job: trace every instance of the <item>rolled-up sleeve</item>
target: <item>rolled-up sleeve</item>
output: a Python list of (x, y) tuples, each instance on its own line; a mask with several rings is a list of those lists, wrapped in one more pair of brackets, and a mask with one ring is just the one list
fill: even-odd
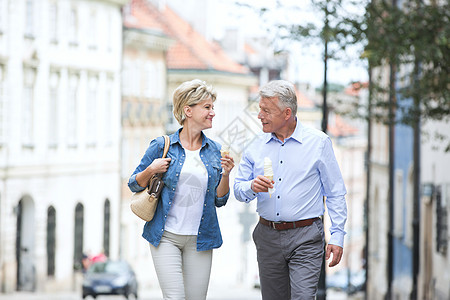
[(129, 187), (132, 192), (139, 192), (145, 189), (145, 187), (142, 187), (137, 183), (136, 178), (137, 174), (133, 174), (129, 179), (128, 184)]
[(216, 195), (215, 202), (215, 206), (218, 207), (224, 206), (227, 202), (229, 197), (230, 191), (228, 191), (225, 195), (221, 197), (217, 197), (217, 193)]

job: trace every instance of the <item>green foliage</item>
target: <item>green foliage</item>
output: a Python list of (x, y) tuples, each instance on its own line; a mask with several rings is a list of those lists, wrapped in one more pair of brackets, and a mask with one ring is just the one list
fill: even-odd
[[(360, 59), (367, 62), (371, 69), (386, 70), (390, 64), (396, 68), (396, 100), (394, 109), (402, 110), (402, 118), (395, 121), (411, 125), (415, 124), (419, 118), (423, 120), (441, 120), (450, 121), (450, 78), (449, 74), (450, 62), (450, 6), (447, 1), (429, 1), (411, 0), (397, 1), (403, 5), (394, 5), (392, 0), (365, 0), (361, 1), (343, 0), (311, 0), (318, 14), (322, 15), (323, 21), (319, 23), (307, 22), (293, 24), (279, 23), (276, 27), (284, 33), (280, 38), (304, 42), (313, 42), (323, 44), (326, 40), (329, 46), (327, 58), (345, 60), (348, 48), (358, 46), (360, 50)], [(371, 92), (372, 113), (371, 117), (378, 121), (388, 123), (388, 112), (392, 103), (388, 102), (389, 86), (387, 76), (388, 72), (380, 72), (372, 77)], [(362, 112), (362, 104), (354, 102), (355, 109), (348, 113)], [(364, 14), (358, 13), (358, 7), (365, 10)], [(261, 13), (267, 13), (267, 9), (261, 9)], [(365, 113), (360, 117), (368, 117)]]
[[(389, 63), (399, 66), (397, 74), (398, 86), (398, 94), (397, 101), (398, 107), (402, 107), (401, 103), (402, 99), (414, 99), (414, 104), (404, 111), (403, 118), (398, 121), (412, 125), (419, 116), (423, 119), (441, 120), (450, 118), (450, 97), (449, 93), (450, 83), (449, 71), (450, 65), (450, 6), (446, 4), (440, 6), (420, 3), (413, 1), (407, 2), (403, 7), (398, 7), (384, 1), (378, 1), (368, 4), (366, 16), (362, 23), (354, 24), (361, 37), (368, 40), (363, 57), (367, 59), (372, 67), (381, 67)], [(380, 97), (374, 98), (374, 105), (384, 104), (380, 98), (387, 91), (378, 86), (375, 90)]]

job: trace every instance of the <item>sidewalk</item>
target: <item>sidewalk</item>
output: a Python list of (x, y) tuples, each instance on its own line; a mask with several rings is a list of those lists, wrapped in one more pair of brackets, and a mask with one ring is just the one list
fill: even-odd
[[(35, 292), (37, 293), (27, 292), (16, 292), (5, 294), (0, 294), (0, 300), (77, 300), (82, 299), (80, 293), (71, 291), (66, 292), (44, 293)], [(209, 288), (207, 300), (261, 300), (260, 290), (256, 289), (249, 290), (247, 289), (233, 289)], [(158, 290), (139, 290), (139, 299), (144, 300), (162, 300), (161, 292)], [(122, 296), (111, 296), (98, 296), (96, 300), (121, 300), (126, 299)], [(93, 299), (92, 297), (88, 297), (85, 299)], [(129, 299), (134, 299), (131, 295)]]

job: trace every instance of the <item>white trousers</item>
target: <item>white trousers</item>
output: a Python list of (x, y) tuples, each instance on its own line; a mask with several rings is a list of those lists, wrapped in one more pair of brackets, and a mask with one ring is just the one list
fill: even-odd
[(209, 283), (212, 260), (212, 250), (204, 251), (196, 251), (197, 236), (191, 235), (178, 235), (165, 231), (158, 247), (150, 246), (152, 256), (159, 283), (162, 291), (164, 300), (201, 300), (206, 298)]

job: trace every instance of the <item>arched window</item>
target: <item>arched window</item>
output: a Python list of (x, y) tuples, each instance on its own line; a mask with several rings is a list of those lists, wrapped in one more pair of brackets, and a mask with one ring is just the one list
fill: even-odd
[(106, 198), (104, 205), (104, 217), (103, 236), (103, 245), (104, 253), (108, 258), (110, 254), (110, 206), (110, 201)]
[(56, 238), (56, 212), (54, 207), (50, 206), (47, 211), (47, 276), (55, 276), (55, 260)]
[(84, 209), (83, 204), (79, 203), (76, 205), (75, 214), (74, 239), (74, 269), (79, 270), (81, 270), (82, 263), (83, 249), (83, 240), (84, 232), (83, 234), (84, 214)]

